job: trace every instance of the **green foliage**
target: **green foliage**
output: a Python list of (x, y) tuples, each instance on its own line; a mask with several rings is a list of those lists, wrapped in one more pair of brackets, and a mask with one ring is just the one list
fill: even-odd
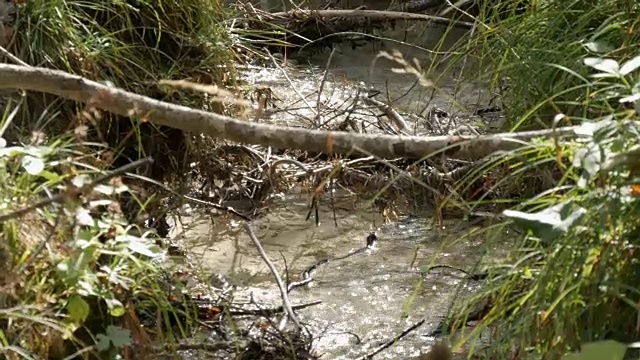
[(626, 345), (610, 340), (607, 340), (585, 344), (578, 353), (568, 354), (562, 357), (562, 360), (623, 360), (627, 349)]
[[(129, 330), (120, 328), (124, 319), (134, 316), (130, 304), (142, 297), (151, 300), (166, 312), (171, 310), (161, 275), (164, 253), (149, 236), (150, 231), (141, 236), (130, 235), (131, 227), (121, 210), (120, 198), (130, 190), (117, 177), (108, 182), (89, 187), (89, 183), (101, 174), (97, 161), (106, 149), (93, 149), (62, 139), (47, 141), (36, 138), (32, 144), (7, 146), (0, 133), (0, 198), (2, 222), (0, 226), (0, 261), (3, 267), (0, 279), (0, 357), (18, 351), (30, 358), (56, 358), (76, 352), (75, 348), (96, 345), (98, 351), (121, 347), (129, 343)], [(47, 198), (55, 198), (56, 194), (67, 194), (58, 201), (46, 201), (23, 212), (20, 211)], [(2, 122), (6, 125), (13, 118), (9, 117)], [(16, 111), (5, 112), (14, 115)]]
[[(224, 110), (219, 103), (212, 103), (212, 98), (198, 92), (171, 89), (158, 85), (160, 79), (185, 80), (203, 84), (227, 85), (235, 79), (234, 44), (226, 23), (229, 14), (219, 0), (103, 0), (95, 1), (73, 0), (27, 0), (15, 5), (16, 10), (15, 21), (9, 21), (7, 25), (13, 36), (5, 47), (18, 58), (30, 65), (59, 69), (98, 81), (107, 82), (136, 93), (200, 109), (205, 108), (220, 112)], [(5, 137), (22, 141), (24, 131), (44, 131), (48, 134), (62, 134), (77, 127), (77, 120), (88, 127), (88, 140), (108, 144), (114, 152), (117, 164), (153, 153), (157, 160), (153, 168), (154, 175), (161, 174), (166, 177), (182, 170), (178, 161), (187, 157), (183, 133), (149, 124), (140, 124), (137, 119), (118, 117), (92, 109), (90, 104), (85, 104), (89, 109), (80, 109), (78, 104), (49, 95), (28, 94), (28, 106), (23, 107)]]
[(525, 232), (521, 244), (509, 262), (510, 270), (505, 276), (490, 283), (472, 303), (485, 305), (482, 323), (461, 340), (476, 339), (482, 331), (491, 328), (495, 339), (489, 352), (498, 358), (505, 358), (515, 351), (519, 354), (532, 353), (535, 358), (556, 359), (588, 342), (610, 340), (629, 343), (635, 340), (640, 293), (637, 287), (640, 270), (637, 253), (640, 222), (640, 117), (637, 107), (640, 78), (638, 57), (633, 57), (619, 65), (618, 60), (586, 58), (582, 61), (598, 72), (591, 74), (589, 109), (606, 109), (610, 115), (587, 120), (562, 114), (558, 117), (581, 125), (576, 129), (577, 138), (571, 142), (560, 145), (551, 140), (537, 142), (533, 147), (552, 150), (533, 152), (527, 149), (520, 154), (509, 154), (502, 157), (505, 161), (527, 152), (531, 155), (521, 163), (525, 170), (533, 172), (542, 155), (563, 169), (563, 173), (555, 187), (503, 213)]
[(18, 16), (15, 24), (16, 38), (14, 53), (21, 59), (32, 65), (54, 67), (102, 81), (108, 79), (118, 86), (142, 93), (148, 92), (149, 85), (162, 78), (183, 78), (192, 77), (209, 79), (222, 76), (218, 66), (229, 62), (231, 54), (226, 30), (223, 23), (227, 14), (219, 1), (199, 0), (177, 1), (149, 0), (111, 0), (89, 1), (65, 0), (29, 0), (18, 6)]

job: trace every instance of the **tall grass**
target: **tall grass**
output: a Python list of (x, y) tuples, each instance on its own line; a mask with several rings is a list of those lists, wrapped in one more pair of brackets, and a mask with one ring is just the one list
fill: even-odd
[(44, 66), (58, 68), (94, 79), (112, 81), (118, 86), (146, 94), (150, 83), (163, 78), (186, 77), (199, 77), (203, 80), (220, 80), (227, 71), (220, 71), (219, 66), (229, 65), (232, 54), (224, 21), (229, 14), (219, 1), (191, 0), (181, 2), (154, 0), (125, 1), (111, 0), (91, 1), (69, 0), (28, 0), (18, 7), (15, 37), (13, 44), (14, 54), (32, 66)]
[[(615, 57), (593, 57), (591, 51), (594, 43), (587, 46), (579, 45), (581, 39), (574, 39), (575, 52), (568, 52), (561, 64), (545, 64), (537, 59), (532, 49), (525, 64), (543, 63), (541, 73), (555, 80), (547, 83), (562, 95), (545, 97), (555, 100), (546, 104), (560, 107), (553, 120), (561, 124), (580, 124), (576, 141), (558, 144), (552, 139), (535, 142), (528, 147), (493, 160), (479, 172), (486, 172), (506, 164), (509, 171), (502, 181), (511, 182), (518, 179), (518, 174), (542, 174), (551, 167), (540, 165), (547, 164), (558, 171), (550, 176), (556, 183), (535, 196), (525, 200), (504, 213), (509, 220), (505, 225), (512, 224), (524, 229), (524, 234), (512, 257), (506, 261), (511, 269), (488, 283), (482, 292), (459, 308), (453, 317), (463, 322), (470, 309), (482, 309), (482, 319), (476, 328), (456, 333), (461, 336), (458, 345), (468, 341), (475, 343), (488, 329), (491, 333), (491, 346), (479, 352), (492, 359), (514, 359), (529, 356), (538, 359), (556, 359), (588, 342), (608, 339), (630, 344), (637, 340), (637, 317), (640, 292), (637, 287), (640, 274), (637, 252), (640, 223), (638, 216), (640, 189), (639, 125), (640, 111), (640, 51), (634, 43), (635, 54), (621, 45), (611, 52)], [(541, 103), (522, 99), (531, 108), (522, 108), (520, 121), (539, 113)], [(539, 95), (541, 87), (534, 85), (518, 90), (518, 82), (513, 82), (513, 89), (534, 98)], [(581, 36), (596, 41), (595, 32), (602, 30), (602, 26), (595, 26)], [(541, 54), (553, 54), (543, 62), (554, 60), (556, 47), (545, 52), (542, 44), (535, 51)], [(471, 173), (460, 185), (473, 181), (479, 174)], [(577, 95), (576, 100), (558, 101), (569, 94)], [(521, 63), (512, 64), (514, 69), (525, 65)], [(548, 19), (545, 26), (558, 19)]]
[[(499, 95), (506, 118), (504, 131), (567, 125), (581, 125), (578, 138), (572, 142), (556, 143), (554, 139), (542, 139), (516, 151), (492, 158), (481, 164), (456, 186), (455, 193), (461, 193), (484, 176), (498, 174), (498, 181), (488, 193), (495, 197), (517, 195), (499, 201), (513, 205), (504, 214), (508, 220), (496, 230), (493, 238), (505, 245), (500, 233), (518, 225), (524, 232), (512, 255), (503, 262), (508, 270), (487, 282), (480, 294), (457, 305), (451, 315), (451, 321), (463, 323), (473, 310), (482, 315), (477, 327), (452, 330), (456, 347), (469, 342), (474, 355), (489, 359), (557, 359), (587, 343), (606, 339), (627, 343), (637, 341), (640, 266), (637, 260), (639, 226), (638, 211), (640, 191), (639, 128), (640, 106), (640, 31), (640, 5), (635, 1), (530, 1), (524, 12), (520, 1), (483, 1), (477, 20), (479, 25), (445, 55), (434, 53), (432, 65), (425, 77), (446, 76), (446, 71), (462, 66), (461, 82), (484, 82)], [(492, 336), (489, 346), (484, 348), (479, 341), (488, 333)], [(495, 8), (508, 9), (499, 20)], [(469, 206), (497, 201), (480, 199)]]
[[(612, 1), (576, 0), (568, 1), (546, 0), (532, 0), (525, 2), (518, 0), (500, 0), (496, 1), (483, 1), (477, 18), (478, 26), (454, 49), (455, 53), (447, 58), (452, 64), (467, 63), (461, 80), (486, 82), (494, 92), (498, 93), (508, 120), (504, 125), (506, 129), (516, 129), (548, 127), (552, 125), (554, 116), (560, 112), (582, 117), (595, 117), (603, 115), (605, 110), (586, 105), (592, 94), (582, 78), (589, 72), (582, 64), (582, 59), (589, 56), (612, 56), (622, 61), (636, 55), (640, 46), (640, 6), (635, 0)], [(504, 9), (499, 15), (495, 8)]]
[[(175, 79), (207, 84), (228, 85), (234, 80), (234, 44), (225, 21), (231, 16), (219, 0), (168, 1), (164, 0), (104, 0), (94, 1), (72, 0), (28, 0), (15, 5), (15, 14), (6, 26), (11, 28), (13, 36), (5, 47), (28, 65), (55, 68), (99, 81), (108, 81), (121, 88), (152, 97), (197, 108), (204, 108), (220, 112), (224, 110), (220, 104), (201, 94), (158, 86), (159, 79)], [(82, 118), (89, 127), (89, 135), (93, 141), (109, 143), (121, 161), (118, 165), (139, 157), (151, 154), (157, 156), (154, 178), (182, 170), (180, 164), (186, 155), (187, 146), (180, 131), (140, 123), (135, 119), (120, 118), (96, 111)], [(60, 133), (72, 130), (76, 125), (78, 105), (46, 95), (29, 94), (29, 106), (24, 106), (7, 133), (8, 138), (21, 139), (22, 129)], [(56, 111), (62, 114), (53, 121)]]

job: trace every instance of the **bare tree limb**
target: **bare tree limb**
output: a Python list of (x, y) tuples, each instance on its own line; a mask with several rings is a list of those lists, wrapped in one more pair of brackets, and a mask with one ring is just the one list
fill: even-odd
[(575, 137), (575, 127), (568, 127), (545, 130), (514, 133), (505, 133), (482, 136), (441, 136), (427, 137), (367, 134), (314, 130), (254, 123), (235, 119), (226, 116), (160, 101), (103, 84), (61, 71), (36, 67), (27, 67), (0, 63), (0, 89), (19, 89), (45, 92), (90, 105), (123, 116), (138, 118), (162, 125), (189, 132), (205, 134), (215, 138), (221, 138), (242, 143), (250, 143), (282, 149), (298, 149), (317, 152), (349, 154), (371, 155), (383, 158), (396, 158), (400, 157), (418, 159), (442, 152), (449, 157), (471, 160), (483, 158), (497, 151), (508, 151), (527, 145), (528, 140), (541, 137)]
[(274, 13), (270, 14), (273, 18), (279, 18), (300, 19), (317, 17), (322, 18), (347, 18), (360, 17), (375, 20), (387, 21), (388, 20), (404, 20), (423, 21), (430, 22), (437, 25), (451, 25), (462, 28), (473, 29), (474, 23), (437, 16), (405, 12), (393, 11), (365, 10), (358, 9), (350, 10), (337, 10), (298, 10)]

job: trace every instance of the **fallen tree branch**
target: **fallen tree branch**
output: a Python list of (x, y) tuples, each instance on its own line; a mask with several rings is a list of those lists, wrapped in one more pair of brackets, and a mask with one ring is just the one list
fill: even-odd
[(238, 120), (225, 116), (157, 100), (93, 81), (61, 71), (35, 67), (27, 67), (0, 63), (0, 89), (12, 88), (50, 93), (67, 99), (85, 103), (118, 115), (146, 120), (154, 123), (194, 133), (201, 133), (216, 138), (221, 138), (242, 143), (250, 143), (282, 149), (297, 149), (314, 152), (369, 155), (385, 158), (396, 158), (401, 157), (415, 159), (424, 158), (442, 152), (449, 157), (471, 160), (481, 159), (498, 151), (507, 151), (528, 145), (527, 141), (535, 138), (556, 136), (556, 138), (574, 137), (576, 127), (565, 127), (556, 129), (513, 133), (504, 133), (481, 136), (441, 136), (427, 137), (392, 135), (362, 134), (318, 130), (262, 124)]
[[(279, 306), (275, 308), (262, 309), (252, 310), (246, 310), (230, 311), (230, 315), (235, 316), (270, 316), (281, 313), (286, 310), (283, 306)], [(292, 310), (301, 310), (313, 306), (321, 304), (322, 302), (321, 300), (318, 300), (298, 305), (291, 305)]]
[(303, 19), (308, 18), (312, 19), (316, 17), (323, 18), (349, 18), (360, 17), (372, 20), (388, 21), (393, 20), (403, 20), (424, 21), (439, 25), (451, 25), (458, 27), (469, 29), (473, 28), (473, 23), (437, 16), (404, 12), (392, 11), (366, 10), (354, 9), (356, 10), (307, 10), (309, 11), (298, 10), (274, 13), (270, 14), (275, 18), (298, 19)]
[(446, 0), (418, 0), (416, 1), (412, 1), (405, 3), (401, 3), (392, 7), (388, 9), (389, 11), (406, 12), (412, 13), (421, 12), (430, 9), (438, 8), (446, 5)]

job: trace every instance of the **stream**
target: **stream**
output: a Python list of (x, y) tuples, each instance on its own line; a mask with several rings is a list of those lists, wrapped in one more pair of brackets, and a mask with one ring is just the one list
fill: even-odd
[[(464, 280), (457, 273), (433, 271), (421, 285), (419, 270), (436, 263), (472, 269), (489, 262), (505, 252), (500, 246), (488, 246), (483, 233), (467, 236), (472, 227), (461, 221), (447, 221), (441, 226), (435, 226), (429, 216), (402, 216), (398, 222), (386, 224), (378, 213), (352, 207), (351, 201), (344, 199), (336, 204), (333, 210), (329, 203), (319, 207), (320, 225), (316, 227), (313, 220), (305, 221), (309, 196), (302, 194), (286, 197), (255, 222), (255, 231), (272, 262), (283, 273), (286, 265), (292, 280), (300, 280), (304, 269), (325, 257), (346, 254), (363, 246), (368, 232), (375, 231), (379, 240), (375, 250), (322, 266), (315, 272), (312, 286), (293, 290), (289, 296), (294, 306), (319, 300), (323, 303), (298, 311), (301, 321), (308, 323), (316, 337), (313, 348), (329, 359), (356, 359), (425, 317), (426, 323), (394, 346), (377, 355), (376, 359), (408, 359), (426, 352), (435, 339), (426, 336), (446, 313), (454, 298), (473, 289), (475, 283)], [(262, 307), (276, 307), (281, 305), (280, 295), (271, 274), (239, 222), (212, 224), (210, 218), (203, 216), (186, 216), (182, 220), (186, 227), (181, 236), (188, 246), (191, 257), (212, 274), (221, 274), (238, 287), (236, 300), (242, 302), (252, 299)]]
[[(323, 354), (323, 359), (357, 359), (424, 317), (425, 324), (391, 347), (377, 355), (375, 359), (406, 359), (417, 358), (428, 351), (435, 339), (426, 336), (446, 314), (453, 300), (475, 286), (449, 272), (432, 272), (421, 285), (420, 269), (433, 264), (447, 264), (470, 270), (501, 258), (508, 249), (487, 241), (483, 232), (466, 237), (473, 227), (462, 220), (446, 220), (442, 226), (435, 226), (431, 214), (403, 212), (396, 223), (385, 223), (380, 214), (364, 204), (356, 204), (348, 195), (338, 196), (334, 207), (327, 199), (320, 204), (318, 227), (312, 218), (305, 222), (310, 196), (295, 190), (283, 196), (254, 222), (256, 233), (268, 255), (282, 274), (286, 264), (292, 280), (299, 280), (305, 268), (327, 256), (340, 256), (363, 246), (368, 233), (375, 232), (379, 240), (375, 250), (322, 266), (315, 273), (313, 286), (293, 290), (289, 296), (294, 305), (321, 300), (321, 304), (298, 311), (301, 321), (309, 324), (315, 336), (314, 350)], [(353, 50), (349, 45), (338, 45), (328, 66), (329, 50), (307, 59), (294, 58), (285, 69), (249, 69), (244, 74), (244, 80), (256, 88), (268, 87), (277, 98), (280, 109), (272, 111), (266, 122), (291, 125), (313, 118), (319, 86), (328, 68), (321, 101), (324, 107), (347, 102), (362, 83), (381, 91), (381, 98), (399, 99), (393, 102), (394, 109), (403, 114), (423, 114), (432, 105), (452, 112), (455, 102), (471, 106), (487, 99), (479, 84), (461, 84), (454, 76), (437, 79), (438, 92), (418, 86), (414, 75), (393, 73), (394, 62), (379, 58), (372, 70), (371, 64), (380, 50), (400, 50), (408, 61), (416, 57), (423, 67), (428, 67), (431, 57), (428, 51), (416, 47), (433, 48), (445, 34), (443, 29), (410, 23), (381, 35), (398, 40), (373, 43)], [(172, 234), (189, 249), (190, 256), (209, 274), (221, 274), (237, 287), (237, 297), (251, 298), (264, 307), (281, 305), (280, 294), (271, 273), (238, 221), (214, 219), (193, 212), (174, 224)], [(455, 30), (444, 40), (445, 48), (451, 46), (463, 33)], [(418, 115), (411, 124), (416, 130), (423, 129)], [(401, 40), (415, 45), (401, 45)]]

